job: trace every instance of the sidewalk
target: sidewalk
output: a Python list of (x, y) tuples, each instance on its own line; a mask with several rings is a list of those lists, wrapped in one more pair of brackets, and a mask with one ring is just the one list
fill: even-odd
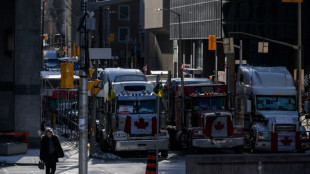
[[(28, 149), (26, 154), (17, 155), (9, 156), (0, 156), (0, 165), (14, 165), (29, 166), (33, 166), (38, 164), (40, 159), (39, 160), (40, 149)], [(62, 133), (57, 133), (57, 130), (53, 130), (59, 138), (62, 147), (64, 151), (64, 158), (59, 158), (59, 162), (58, 165), (78, 165), (79, 161), (79, 147), (77, 146), (75, 141), (70, 141), (66, 138), (62, 136), (61, 137)], [(93, 154), (93, 158), (89, 158), (89, 162), (101, 161), (99, 162), (102, 163), (106, 160), (113, 160), (120, 159), (119, 157), (111, 153), (102, 153), (97, 147), (97, 153)]]
[[(9, 156), (0, 156), (0, 164), (11, 165), (37, 165), (39, 162), (40, 149), (28, 149), (26, 154), (17, 155)], [(60, 136), (59, 137), (61, 144), (62, 147), (64, 151), (65, 157), (59, 159), (59, 163), (65, 163), (78, 164), (78, 158), (79, 156), (78, 151), (78, 147), (75, 146), (74, 142), (67, 141), (64, 137)]]

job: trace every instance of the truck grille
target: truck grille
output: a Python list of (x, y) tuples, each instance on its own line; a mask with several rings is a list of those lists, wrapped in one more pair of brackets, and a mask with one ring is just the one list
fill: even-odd
[(275, 124), (275, 132), (295, 132), (296, 130), (296, 124)]

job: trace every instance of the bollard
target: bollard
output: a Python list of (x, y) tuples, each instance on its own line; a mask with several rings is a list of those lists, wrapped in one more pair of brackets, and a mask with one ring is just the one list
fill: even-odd
[(146, 173), (144, 174), (156, 174), (156, 167), (157, 169), (156, 162), (156, 153), (153, 151), (149, 151), (148, 153), (147, 160)]

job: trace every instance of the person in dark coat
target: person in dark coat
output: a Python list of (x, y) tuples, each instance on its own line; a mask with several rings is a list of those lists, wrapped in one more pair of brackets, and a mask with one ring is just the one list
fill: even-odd
[(56, 170), (56, 163), (58, 162), (58, 158), (63, 157), (63, 151), (60, 144), (59, 139), (55, 134), (54, 136), (52, 129), (47, 129), (41, 139), (40, 152), (40, 160), (41, 160), (45, 163), (46, 167), (46, 174), (54, 174)]

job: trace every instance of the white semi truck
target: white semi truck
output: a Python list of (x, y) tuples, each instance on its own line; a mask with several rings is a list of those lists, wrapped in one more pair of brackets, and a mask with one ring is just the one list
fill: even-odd
[(157, 143), (162, 157), (168, 157), (169, 137), (167, 130), (163, 129), (166, 127), (165, 122), (165, 115), (161, 114), (159, 117), (159, 135), (157, 140), (156, 138), (157, 128), (156, 105), (156, 96), (153, 92), (154, 85), (146, 80), (145, 76), (137, 70), (119, 69), (108, 69), (103, 72), (105, 77), (104, 82), (104, 87), (110, 86), (109, 87), (105, 96), (107, 96), (107, 100), (105, 100), (106, 105), (105, 120), (104, 128), (101, 133), (101, 146), (103, 150), (119, 152), (156, 150)]
[(236, 123), (241, 125), (245, 128), (247, 145), (252, 152), (260, 150), (269, 151), (297, 151), (304, 152), (309, 145), (309, 134), (304, 127), (300, 125), (298, 112), (297, 110), (296, 89), (291, 75), (285, 67), (266, 67), (242, 66), (238, 69), (236, 88)]

